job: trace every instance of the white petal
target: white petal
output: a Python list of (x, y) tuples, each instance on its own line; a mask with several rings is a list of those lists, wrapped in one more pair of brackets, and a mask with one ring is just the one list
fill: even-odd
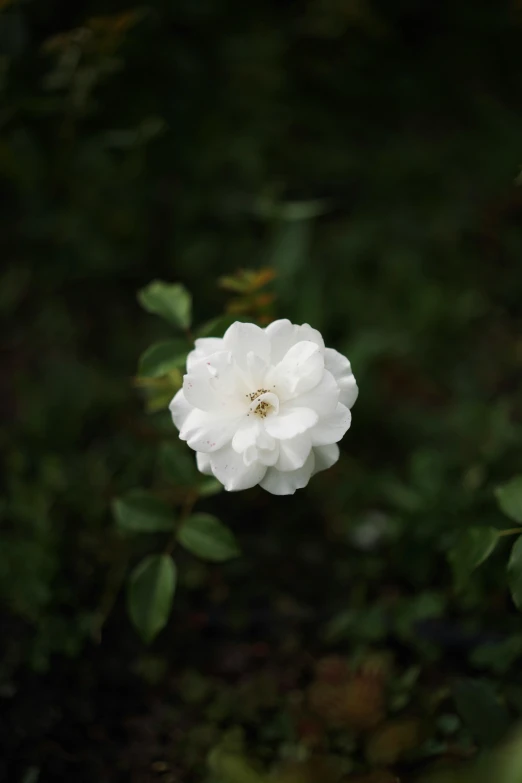
[(296, 327), (287, 319), (281, 319), (273, 322), (265, 328), (265, 332), (270, 341), (271, 347), (271, 353), (270, 360), (272, 364), (276, 364), (280, 362), (283, 357), (287, 352), (296, 342), (295, 335)]
[(306, 323), (296, 327), (296, 341), (310, 341), (317, 344), (323, 353), (325, 349), (324, 341), (320, 332), (309, 325)]
[(276, 468), (281, 471), (293, 471), (302, 467), (308, 458), (312, 447), (309, 433), (305, 433), (288, 440), (284, 440), (280, 442), (280, 447), (279, 458), (276, 464)]
[(261, 487), (271, 493), (277, 495), (285, 495), (294, 494), (296, 490), (302, 488), (307, 485), (314, 469), (315, 460), (313, 450), (304, 465), (296, 471), (281, 472), (275, 468), (268, 468), (265, 477), (260, 483)]
[(223, 345), (223, 339), (214, 337), (210, 338), (200, 338), (195, 341), (195, 349), (188, 354), (187, 361), (187, 370), (191, 370), (192, 366), (197, 362), (216, 352), (224, 350)]
[(206, 377), (202, 375), (186, 374), (183, 379), (183, 390), (186, 400), (195, 408), (208, 411), (215, 410), (221, 402), (217, 394), (212, 388), (210, 384), (211, 379), (210, 376)]
[(314, 388), (307, 392), (299, 395), (285, 404), (289, 407), (304, 407), (311, 408), (321, 416), (325, 416), (330, 414), (335, 411), (340, 395), (339, 387), (332, 374), (325, 370), (320, 381)]
[(194, 450), (208, 453), (219, 449), (230, 441), (239, 425), (241, 418), (216, 416), (214, 413), (193, 409), (186, 419), (180, 433), (180, 438), (187, 441), (189, 446)]
[(268, 466), (274, 466), (278, 460), (279, 454), (279, 444), (277, 441), (274, 448), (269, 450), (267, 449), (261, 449), (255, 446), (248, 447), (242, 454), (244, 462), (248, 466), (254, 462), (258, 462), (263, 465)]
[(257, 441), (256, 445), (261, 449), (266, 450), (272, 450), (276, 447), (277, 443), (273, 437), (266, 432), (266, 429), (261, 428), (258, 434)]
[(248, 354), (251, 353), (268, 363), (270, 356), (270, 342), (264, 330), (254, 324), (235, 322), (226, 331), (223, 339), (226, 350), (231, 351), (237, 363), (246, 369), (248, 365)]
[(281, 319), (271, 323), (266, 327), (265, 331), (271, 342), (271, 356), (270, 360), (272, 364), (276, 364), (281, 361), (289, 349), (298, 342), (303, 341), (310, 341), (315, 343), (320, 347), (321, 351), (324, 350), (324, 342), (319, 332), (311, 327), (307, 323), (301, 326), (292, 324), (288, 319)]
[(253, 445), (246, 448), (242, 453), (242, 457), (244, 462), (246, 466), (250, 466), (254, 463), (259, 461), (259, 453), (257, 447)]
[(196, 452), (196, 458), (198, 470), (202, 473), (206, 475), (212, 476), (213, 475), (211, 466), (210, 455), (206, 453), (200, 452)]
[(235, 451), (240, 454), (250, 447), (255, 447), (258, 436), (262, 428), (261, 424), (261, 420), (256, 417), (245, 418), (233, 436), (232, 442), (232, 446)]
[(183, 387), (186, 399), (195, 407), (209, 411), (215, 411), (225, 415), (233, 415), (238, 414), (246, 408), (245, 391), (230, 352), (222, 351), (208, 356), (204, 359), (193, 364), (191, 370), (183, 379)]
[(329, 468), (338, 461), (340, 452), (339, 447), (336, 442), (331, 444), (323, 446), (318, 446), (314, 448), (315, 464), (314, 474)]
[(266, 466), (270, 466), (275, 465), (278, 460), (280, 451), (280, 444), (278, 441), (274, 441), (274, 446), (270, 449), (258, 448), (258, 458), (261, 463)]
[(266, 372), (267, 366), (267, 361), (254, 353), (253, 351), (248, 351), (246, 359), (246, 365), (243, 370), (242, 376), (246, 385), (251, 389), (255, 390), (262, 387)]
[(341, 403), (338, 403), (335, 412), (329, 416), (321, 419), (311, 432), (312, 444), (315, 446), (327, 445), (338, 442), (344, 435), (349, 428), (351, 423), (351, 414), (349, 409)]
[(224, 486), (227, 491), (237, 491), (250, 488), (259, 483), (263, 478), (267, 469), (266, 466), (256, 462), (249, 466), (245, 465), (242, 456), (236, 453), (231, 446), (227, 446), (211, 454), (211, 460), (212, 469), (215, 476)]
[(312, 410), (308, 408), (286, 408), (286, 406), (282, 406), (277, 416), (269, 416), (264, 420), (266, 433), (279, 440), (284, 440), (292, 438), (304, 432), (318, 423), (318, 415)]
[(182, 388), (176, 394), (169, 405), (169, 409), (171, 413), (173, 421), (176, 427), (181, 430), (188, 416), (194, 408), (186, 399)]
[(356, 381), (352, 371), (350, 362), (347, 358), (334, 349), (328, 348), (325, 351), (325, 368), (332, 373), (338, 384), (341, 391), (340, 401), (349, 408), (353, 407), (358, 395), (358, 389)]
[(317, 344), (309, 341), (304, 341), (296, 344), (288, 350), (282, 360), (268, 371), (266, 378), (267, 387), (272, 389), (281, 399), (289, 399), (310, 390), (319, 383), (324, 371), (324, 358)]

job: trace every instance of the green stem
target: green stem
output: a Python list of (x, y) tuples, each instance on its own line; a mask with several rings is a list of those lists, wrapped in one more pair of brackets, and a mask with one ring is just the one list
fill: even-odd
[(520, 528), (515, 528), (503, 530), (498, 533), (499, 537), (501, 536), (505, 536), (521, 534), (522, 532), (522, 527), (518, 527)]
[(183, 505), (181, 511), (179, 518), (172, 535), (167, 543), (165, 550), (165, 554), (171, 554), (177, 542), (177, 534), (179, 528), (192, 512), (193, 508), (199, 497), (199, 493), (195, 490), (188, 491)]

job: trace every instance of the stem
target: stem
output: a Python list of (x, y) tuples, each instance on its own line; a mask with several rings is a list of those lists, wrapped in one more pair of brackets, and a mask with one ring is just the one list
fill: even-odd
[(498, 533), (499, 537), (502, 536), (506, 536), (520, 534), (522, 533), (522, 527), (517, 527), (519, 528), (515, 528), (503, 530)]
[(168, 542), (165, 549), (165, 554), (171, 554), (177, 542), (177, 535), (179, 528), (192, 512), (194, 506), (197, 501), (199, 496), (198, 492), (194, 490), (187, 491), (187, 493), (179, 518), (175, 527), (173, 533)]
[(103, 593), (92, 632), (93, 639), (99, 644), (102, 639), (102, 631), (106, 621), (113, 608), (122, 585), (124, 581), (129, 561), (129, 550), (125, 547), (121, 551), (109, 574), (104, 593)]

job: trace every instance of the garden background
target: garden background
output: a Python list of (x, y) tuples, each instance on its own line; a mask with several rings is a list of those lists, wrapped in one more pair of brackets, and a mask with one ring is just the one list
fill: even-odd
[[(0, 0), (1, 339), (0, 778), (9, 782), (318, 783), (409, 783), (426, 780), (521, 782), (522, 760), (516, 727), (522, 712), (522, 618), (513, 601), (522, 590), (517, 564), (505, 573), (514, 536), (498, 536), (481, 566), (484, 531), (512, 529), (522, 518), (522, 487), (512, 482), (508, 502), (496, 490), (522, 473), (522, 192), (517, 182), (522, 162), (522, 7), (518, 0), (441, 2), (405, 0), (321, 0), (243, 3), (236, 0), (153, 0), (136, 8), (116, 1)], [(170, 326), (141, 308), (136, 295), (153, 279), (183, 285), (191, 293), (196, 326), (224, 314), (260, 321), (282, 316), (320, 329), (327, 343), (349, 356), (361, 391), (338, 464), (291, 497), (276, 498), (260, 490), (198, 495), (197, 510), (217, 516), (234, 534), (242, 555), (218, 565), (179, 550), (177, 588), (167, 625), (150, 645), (143, 641), (128, 617), (125, 581), (142, 557), (162, 551), (166, 535), (123, 531), (111, 508), (137, 486), (177, 503), (194, 478), (164, 408), (170, 390), (139, 382), (138, 359), (152, 342), (177, 338)], [(180, 461), (165, 465), (165, 448)]]

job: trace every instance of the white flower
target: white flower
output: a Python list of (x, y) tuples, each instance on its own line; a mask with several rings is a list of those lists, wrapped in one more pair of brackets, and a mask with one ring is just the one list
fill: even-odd
[(349, 428), (351, 421), (350, 409), (357, 398), (358, 390), (349, 360), (332, 348), (325, 348), (321, 333), (307, 325), (295, 325), (285, 319), (273, 322), (264, 329), (252, 324), (236, 322), (226, 332), (223, 338), (204, 338), (196, 340), (195, 349), (189, 354), (182, 388), (175, 396), (169, 406), (180, 435), (197, 454), (197, 466), (202, 473), (215, 476), (229, 491), (243, 490), (258, 484), (275, 495), (293, 494), (295, 490), (306, 486), (312, 475), (333, 465), (339, 458), (338, 442)]

